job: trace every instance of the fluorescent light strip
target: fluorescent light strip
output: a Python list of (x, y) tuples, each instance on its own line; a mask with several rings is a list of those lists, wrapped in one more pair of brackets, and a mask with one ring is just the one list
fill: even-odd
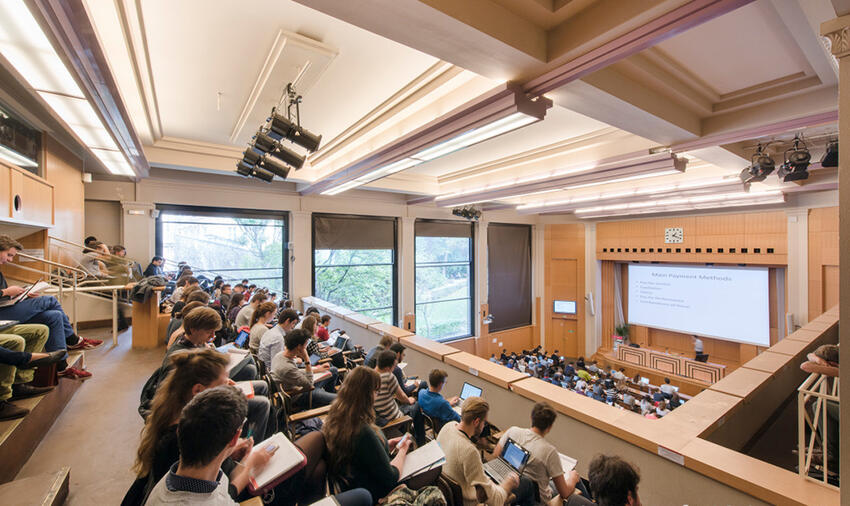
[(628, 181), (661, 176), (675, 174), (681, 174), (682, 172), (676, 169), (668, 169), (655, 172), (651, 172), (647, 173), (599, 181), (564, 187), (563, 190), (573, 190), (583, 188), (596, 186)]
[(131, 165), (121, 152), (107, 129), (88, 101), (26, 5), (22, 0), (1, 0), (0, 5), (0, 52), (15, 68), (53, 111), (105, 167), (113, 175), (136, 176)]
[(631, 209), (619, 211), (615, 210), (613, 211), (585, 214), (578, 216), (582, 219), (588, 219), (621, 216), (628, 215), (628, 216), (674, 212), (709, 209), (740, 207), (762, 205), (780, 204), (785, 202), (785, 196), (778, 196), (776, 197), (768, 197), (752, 200), (743, 199), (711, 203), (702, 203), (640, 209)]
[(20, 167), (36, 167), (39, 165), (35, 161), (22, 155), (11, 149), (4, 146), (0, 145), (0, 159), (7, 161), (7, 162)]
[(419, 151), (413, 158), (429, 161), (458, 150), (497, 136), (515, 129), (520, 128), (538, 120), (538, 118), (520, 112), (516, 112), (506, 117), (483, 126), (468, 131), (454, 138), (437, 145)]
[(648, 207), (660, 207), (687, 204), (699, 204), (707, 202), (714, 202), (734, 200), (743, 200), (767, 197), (782, 196), (781, 190), (770, 190), (756, 193), (740, 192), (677, 198), (653, 201), (581, 208), (575, 210), (575, 214), (582, 214), (595, 213), (616, 210), (625, 210)]

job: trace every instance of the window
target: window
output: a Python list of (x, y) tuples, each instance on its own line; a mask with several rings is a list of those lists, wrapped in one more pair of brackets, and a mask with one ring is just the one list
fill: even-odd
[(472, 303), (473, 267), (472, 224), (449, 222), (417, 221), (415, 231), (415, 305), (417, 334), (435, 340), (442, 341), (465, 337), (472, 335), (473, 307)]
[(396, 306), (396, 219), (335, 215), (319, 215), (313, 214), (313, 293), (316, 297), (391, 324), (397, 321)]
[(488, 303), (489, 311), (494, 317), (494, 321), (489, 326), (489, 331), (493, 332), (530, 325), (532, 309), (531, 288), (532, 277), (531, 270), (531, 225), (497, 224), (491, 223), (488, 227)]
[(288, 290), (287, 275), (284, 262), (287, 237), (284, 213), (254, 212), (237, 210), (223, 211), (206, 208), (158, 206), (161, 212), (157, 220), (157, 254), (166, 258), (166, 269), (176, 269), (177, 262), (186, 262), (191, 266), (196, 275), (203, 275), (211, 279), (220, 274), (227, 282), (238, 282), (246, 278), (256, 284), (282, 296)]

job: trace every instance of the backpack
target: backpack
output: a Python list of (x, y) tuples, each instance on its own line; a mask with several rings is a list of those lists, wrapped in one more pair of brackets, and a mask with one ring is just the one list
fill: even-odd
[(384, 506), (446, 506), (447, 504), (445, 497), (438, 487), (434, 486), (427, 486), (415, 491), (404, 485), (400, 485), (389, 494), (385, 499)]
[(143, 386), (140, 396), (140, 404), (138, 408), (138, 411), (143, 420), (146, 420), (151, 410), (151, 404), (157, 390), (159, 383), (164, 379), (167, 374), (169, 369), (163, 366), (157, 369), (149, 378)]

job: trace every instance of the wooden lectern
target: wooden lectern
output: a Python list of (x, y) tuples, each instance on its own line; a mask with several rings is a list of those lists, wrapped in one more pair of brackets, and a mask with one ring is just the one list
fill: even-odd
[(159, 312), (160, 296), (165, 287), (155, 287), (152, 296), (144, 303), (134, 301), (132, 312), (132, 347), (135, 349), (144, 349), (155, 348), (159, 346), (161, 342), (159, 338)]

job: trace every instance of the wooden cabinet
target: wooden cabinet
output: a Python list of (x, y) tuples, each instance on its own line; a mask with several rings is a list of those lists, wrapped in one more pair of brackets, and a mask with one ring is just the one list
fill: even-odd
[(38, 226), (49, 227), (54, 224), (54, 189), (52, 185), (39, 177), (16, 167), (0, 165), (0, 218), (10, 222)]

